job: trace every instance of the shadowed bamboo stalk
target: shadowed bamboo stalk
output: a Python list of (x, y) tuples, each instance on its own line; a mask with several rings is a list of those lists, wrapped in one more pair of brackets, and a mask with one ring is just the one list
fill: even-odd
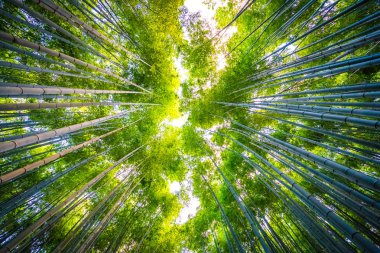
[[(276, 153), (299, 165), (307, 170), (313, 174), (324, 179), (321, 181), (326, 181), (333, 185), (339, 186), (340, 183), (328, 177), (322, 173), (291, 157), (280, 151), (266, 144), (264, 140), (256, 140), (251, 136), (245, 132), (238, 129), (232, 128), (231, 130), (238, 133), (243, 135), (249, 139), (251, 144), (269, 154), (288, 168), (293, 170), (306, 179), (314, 183), (328, 194), (348, 207), (354, 210), (359, 210), (358, 215), (363, 216), (364, 214), (364, 218), (373, 223), (377, 228), (377, 223), (380, 219), (380, 217), (361, 203), (353, 200), (345, 194), (339, 193), (331, 187), (327, 187), (322, 183), (315, 178), (309, 175), (288, 162), (285, 161), (277, 155), (274, 153)], [(370, 200), (372, 207), (378, 208), (379, 204), (376, 200)], [(363, 196), (362, 200), (370, 198), (357, 192), (356, 197), (359, 194)], [(354, 189), (350, 188), (349, 195), (353, 195)], [(343, 196), (343, 200), (338, 198)], [(340, 195), (336, 198), (336, 194)], [(348, 187), (344, 185), (345, 188), (349, 188)]]
[(49, 131), (22, 138), (14, 140), (8, 142), (4, 142), (0, 143), (0, 154), (11, 150), (33, 144), (56, 137), (66, 134), (70, 133), (89, 127), (93, 126), (99, 123), (107, 121), (113, 119), (118, 118), (127, 114), (127, 112), (123, 112), (115, 115), (112, 115), (85, 122)]
[[(137, 45), (137, 44), (131, 37), (128, 33), (127, 30), (113, 10), (110, 8), (112, 10), (108, 10), (108, 8), (103, 5), (101, 1), (99, 2), (99, 6), (92, 5), (88, 2), (84, 1), (86, 4), (92, 11), (90, 11), (84, 6), (77, 2), (71, 0), (70, 3), (76, 6), (78, 10), (80, 10), (89, 20), (93, 20), (93, 18), (95, 18), (100, 21), (103, 25), (111, 29), (126, 38), (135, 45)], [(96, 25), (101, 29), (107, 33), (106, 29), (102, 27), (96, 22)], [(107, 11), (109, 13), (108, 14), (103, 11), (103, 9)], [(104, 22), (104, 18), (106, 21), (108, 22)], [(106, 5), (110, 6), (108, 3)], [(91, 15), (92, 17), (88, 16)], [(100, 15), (101, 17), (97, 16)], [(97, 14), (99, 15), (94, 15)]]
[[(366, 95), (369, 91), (372, 91), (380, 89), (380, 83), (376, 82), (378, 83), (366, 83), (362, 84), (346, 85), (339, 86), (327, 88), (322, 89), (308, 90), (297, 92), (284, 93), (272, 95), (256, 97), (253, 99), (260, 99), (267, 98), (280, 97), (297, 95), (314, 94), (330, 93), (339, 92), (349, 92), (358, 91), (365, 92)], [(335, 94), (343, 97), (335, 97), (338, 98), (349, 98), (351, 97), (346, 97), (344, 96), (349, 95), (353, 93), (347, 93), (343, 94)], [(322, 100), (324, 96), (320, 96)], [(362, 95), (366, 98), (368, 96)], [(334, 95), (327, 95), (330, 96), (336, 96)], [(309, 97), (312, 98), (314, 97)]]
[(272, 252), (266, 243), (263, 237), (260, 233), (256, 225), (257, 223), (260, 228), (260, 224), (258, 223), (256, 218), (245, 204), (240, 195), (234, 188), (224, 174), (220, 168), (215, 161), (207, 151), (201, 146), (201, 147), (207, 154), (207, 155), (217, 169), (217, 170), (220, 174), (227, 185), (230, 191), (234, 197), (244, 215), (248, 221), (255, 235), (258, 239), (265, 252)]
[(154, 226), (158, 220), (157, 218), (161, 212), (161, 211), (158, 213), (152, 218), (151, 219), (148, 224), (148, 228), (145, 232), (138, 245), (134, 251), (135, 252), (142, 252), (140, 251), (139, 250), (142, 244), (149, 234), (151, 234), (152, 230)]
[(17, 47), (5, 42), (0, 42), (0, 48), (2, 48), (28, 56), (37, 60), (52, 64), (58, 65), (65, 68), (81, 73), (90, 77), (90, 75), (92, 79), (106, 82), (108, 81), (105, 77), (101, 76), (96, 76), (94, 75), (90, 72), (78, 68), (71, 65), (67, 64), (48, 58), (44, 56), (41, 56), (26, 50)]
[[(297, 105), (285, 103), (278, 103), (278, 101), (275, 103), (263, 101), (264, 102), (254, 102), (255, 105), (263, 105), (273, 107), (278, 107), (282, 108), (300, 110), (318, 112), (328, 112), (340, 114), (344, 114), (361, 116), (372, 117), (376, 117), (376, 118), (380, 117), (380, 111), (374, 110), (363, 109), (351, 108), (339, 108), (335, 107), (317, 106)], [(379, 94), (380, 96), (380, 91)]]
[(360, 118), (344, 116), (335, 114), (327, 113), (320, 113), (302, 110), (281, 109), (273, 108), (268, 106), (251, 104), (245, 103), (233, 103), (217, 102), (215, 103), (231, 106), (236, 106), (261, 109), (272, 111), (283, 114), (294, 115), (301, 115), (302, 118), (307, 116), (318, 119), (322, 121), (333, 121), (337, 122), (350, 123), (354, 125), (363, 126), (378, 129), (380, 128), (380, 121), (374, 120), (369, 120)]
[(55, 182), (60, 178), (74, 170), (81, 167), (81, 166), (86, 164), (102, 155), (107, 153), (111, 150), (109, 149), (89, 157), (60, 172), (56, 173), (52, 176), (42, 181), (25, 191), (19, 194), (15, 195), (8, 199), (0, 203), (1, 204), (0, 213), (0, 217), (2, 217), (24, 203), (27, 199), (33, 197), (43, 189)]
[(55, 87), (26, 87), (24, 86), (22, 87), (0, 86), (0, 96), (6, 96), (29, 95), (51, 95), (58, 94), (56, 95), (79, 94), (137, 94), (142, 92), (131, 91), (117, 90), (102, 90), (80, 89), (75, 88)]
[(118, 102), (67, 102), (65, 103), (22, 103), (0, 104), (0, 111), (4, 111), (25, 110), (46, 109), (57, 108), (81, 107), (92, 106), (113, 106), (118, 105), (122, 106), (129, 105), (157, 105), (159, 104), (144, 103), (140, 103)]
[[(335, 139), (344, 140), (342, 141), (347, 141), (350, 143), (356, 143), (368, 148), (380, 149), (380, 145), (376, 142), (363, 139), (355, 138), (354, 137), (339, 133), (339, 132), (332, 131), (328, 131), (319, 127), (320, 128), (311, 127), (307, 125), (298, 123), (298, 122), (289, 121), (282, 118), (271, 116), (265, 113), (258, 112), (254, 112), (264, 117), (276, 120), (280, 122), (286, 123), (290, 125), (306, 129), (318, 134), (322, 134), (326, 136), (329, 136)], [(353, 148), (352, 144), (350, 148)]]
[[(90, 248), (103, 230), (104, 230), (105, 226), (109, 224), (110, 220), (114, 217), (115, 214), (121, 207), (132, 193), (133, 191), (137, 186), (141, 179), (134, 184), (133, 185), (133, 180), (131, 183), (123, 192), (118, 198), (118, 199), (113, 205), (109, 211), (107, 212), (103, 218), (95, 228), (90, 234), (88, 238), (82, 243), (81, 244), (79, 249), (74, 252), (76, 252), (80, 253), (85, 252), (90, 249)], [(134, 175), (130, 173), (127, 177), (131, 177)]]
[(294, 54), (311, 47), (322, 42), (326, 40), (334, 37), (342, 33), (344, 33), (356, 27), (370, 22), (375, 21), (379, 18), (379, 10), (378, 12), (368, 15), (364, 18), (352, 24), (337, 31), (322, 38), (294, 51), (284, 56), (284, 58), (288, 57)]
[(20, 233), (0, 249), (0, 253), (10, 252), (14, 249), (29, 236), (40, 227), (43, 225), (64, 207), (73, 201), (77, 199), (84, 193), (94, 185), (102, 179), (112, 170), (129, 158), (144, 146), (140, 146), (129, 153), (116, 162), (98, 175), (72, 194), (62, 202), (57, 205), (46, 213), (35, 222)]
[[(78, 44), (55, 34), (44, 29), (37, 25), (35, 25), (22, 19), (15, 16), (5, 11), (0, 9), (0, 15), (1, 15), (16, 22), (16, 23), (25, 25), (42, 33), (51, 36), (56, 39), (73, 46), (78, 48), (79, 49), (84, 50), (90, 53), (92, 53), (104, 59), (109, 61), (114, 64), (114, 65), (119, 67), (119, 65), (108, 59), (106, 57), (88, 46), (86, 47), (82, 45)], [(43, 22), (43, 20), (36, 19), (38, 20)]]
[(328, 102), (310, 101), (292, 101), (288, 103), (290, 103), (294, 104), (313, 105), (327, 105), (332, 106), (330, 105), (339, 106), (347, 106), (351, 108), (352, 107), (367, 107), (376, 108), (376, 109), (380, 107), (380, 103), (374, 102)]
[(55, 14), (62, 18), (71, 24), (77, 27), (87, 34), (89, 33), (96, 37), (101, 39), (101, 40), (105, 41), (114, 47), (120, 50), (120, 49), (135, 59), (147, 65), (147, 66), (151, 66), (150, 65), (131, 52), (129, 51), (118, 43), (112, 40), (98, 32), (97, 30), (88, 25), (84, 22), (74, 15), (63, 9), (57, 5), (50, 1), (42, 0), (34, 0), (35, 3), (39, 5), (46, 10)]
[[(359, 98), (357, 99), (364, 98), (380, 98), (380, 91), (371, 91), (367, 92), (358, 92), (342, 93), (329, 95), (319, 96), (301, 97), (297, 98), (281, 99), (275, 100), (275, 102), (300, 102), (318, 100), (329, 100), (340, 99), (344, 99)], [(284, 94), (284, 96), (291, 95), (293, 94)], [(374, 104), (376, 103), (374, 102), (370, 102)]]
[[(363, 161), (372, 163), (380, 165), (380, 161), (371, 157), (365, 156), (363, 156), (359, 154), (354, 153), (342, 148), (337, 148), (337, 147), (325, 144), (320, 141), (318, 141), (311, 139), (303, 137), (299, 135), (288, 133), (284, 131), (278, 130), (280, 132), (288, 136), (294, 137), (299, 139), (316, 145), (339, 153), (353, 157), (354, 157)], [(275, 129), (271, 128), (265, 128), (271, 131), (272, 130), (276, 131)]]
[[(265, 89), (290, 83), (294, 83), (298, 81), (305, 81), (303, 80), (319, 77), (333, 76), (342, 73), (364, 68), (376, 66), (380, 64), (380, 53), (375, 53), (375, 54), (367, 56), (358, 57), (351, 59), (337, 62), (333, 63), (329, 63), (312, 67), (307, 68), (282, 75), (274, 78), (259, 82), (253, 84), (248, 86), (244, 87), (232, 92), (233, 93), (237, 93), (243, 91), (254, 89), (254, 91)], [(280, 81), (282, 82), (274, 83), (272, 81)], [(267, 84), (270, 83), (269, 85), (261, 85), (263, 84)], [(282, 81), (284, 79), (289, 79)]]
[[(93, 20), (95, 21), (95, 23), (98, 27), (104, 31), (106, 30), (97, 23), (100, 22), (103, 24), (107, 27), (120, 34), (126, 35), (127, 36), (129, 40), (129, 36), (126, 34), (111, 20), (99, 10), (96, 6), (92, 5), (85, 1), (85, 2), (92, 11), (90, 11), (84, 6), (78, 2), (70, 0), (68, 1), (73, 5), (84, 15), (90, 20)], [(102, 18), (107, 20), (109, 23), (103, 22)], [(101, 18), (98, 16), (100, 14)], [(96, 22), (94, 18), (97, 20)]]
[[(17, 0), (5, 0), (8, 2), (19, 8), (23, 9), (30, 15), (36, 19), (44, 23), (52, 28), (57, 31), (78, 43), (89, 50), (91, 52), (109, 61), (118, 66), (120, 66), (119, 65), (115, 63), (102, 54), (97, 51), (93, 48), (71, 33), (67, 31), (60, 26), (55, 23), (38, 12), (33, 10), (27, 6), (24, 2)], [(68, 42), (65, 38), (63, 41)], [(59, 36), (61, 40), (63, 39), (63, 38)]]
[[(106, 253), (117, 252), (121, 244), (124, 239), (130, 237), (125, 235), (128, 231), (127, 227), (132, 222), (135, 215), (140, 211), (141, 211), (139, 206), (136, 204), (134, 204), (132, 208), (129, 210), (127, 218), (121, 223), (123, 223), (116, 235), (108, 247), (106, 251)], [(55, 250), (53, 253), (57, 253)]]
[(359, 171), (349, 168), (334, 161), (315, 154), (293, 145), (289, 143), (285, 142), (266, 134), (264, 134), (251, 128), (232, 120), (230, 121), (235, 124), (249, 131), (257, 134), (268, 140), (268, 142), (278, 147), (285, 147), (292, 151), (292, 153), (297, 154), (316, 163), (317, 163), (333, 172), (334, 174), (338, 174), (343, 176), (359, 185), (364, 186), (368, 188), (376, 191), (380, 191), (380, 179), (378, 178), (367, 175)]
[(277, 67), (266, 70), (250, 76), (246, 79), (252, 81), (266, 76), (272, 74), (282, 71), (286, 69), (306, 64), (307, 63), (319, 59), (333, 55), (337, 53), (351, 50), (355, 51), (359, 48), (374, 42), (378, 41), (380, 35), (379, 30), (353, 40), (344, 44), (340, 44), (333, 47), (331, 45), (321, 49), (308, 55), (298, 58), (291, 62), (283, 64)]
[[(286, 1), (276, 10), (267, 18), (263, 21), (256, 27), (237, 44), (228, 52), (227, 56), (231, 55), (232, 52), (237, 48), (244, 42), (252, 35), (257, 31), (266, 23), (270, 20), (269, 24), (272, 22), (282, 14), (280, 14), (284, 8), (284, 7), (290, 2)], [(257, 37), (259, 38), (262, 36), (260, 35)], [(262, 33), (266, 30), (264, 27), (264, 31)], [(284, 9), (287, 10), (287, 8)], [(257, 38), (256, 40), (258, 40)]]
[(368, 0), (361, 0), (347, 7), (340, 12), (334, 16), (328, 19), (322, 23), (313, 27), (313, 28), (308, 30), (308, 31), (297, 37), (293, 39), (289, 42), (275, 50), (269, 54), (266, 55), (256, 62), (255, 64), (257, 64), (265, 60), (281, 51), (282, 51), (290, 45), (306, 37), (310, 34), (331, 23), (335, 20), (343, 16), (368, 3), (370, 1)]
[[(306, 229), (305, 231), (317, 239), (317, 243), (328, 251), (333, 248), (337, 247), (337, 252), (341, 251), (346, 252), (340, 249), (345, 249), (345, 247), (341, 248), (339, 245), (340, 243), (338, 240), (338, 246), (335, 245), (337, 241), (333, 241), (332, 235), (318, 220), (316, 223), (314, 218), (296, 202), (286, 194), (284, 194), (283, 190), (276, 184), (269, 185), (269, 182), (274, 182), (265, 174), (260, 174), (264, 177), (258, 177), (259, 180), (266, 185), (267, 188), (271, 191), (284, 203), (286, 208), (289, 208), (289, 211), (297, 217), (297, 221), (301, 222)], [(253, 171), (260, 170), (262, 167), (257, 164), (253, 162), (240, 152), (230, 149), (233, 152), (237, 155), (243, 158), (245, 162), (251, 166)], [(293, 248), (297, 244), (293, 242)], [(264, 180), (265, 177), (268, 180)]]
[[(357, 230), (352, 227), (344, 220), (331, 209), (323, 203), (297, 183), (291, 178), (267, 160), (257, 153), (248, 147), (237, 140), (229, 136), (219, 133), (219, 134), (226, 137), (250, 153), (261, 162), (270, 168), (274, 171), (286, 181), (279, 181), (282, 184), (286, 185), (285, 182), (288, 184), (288, 188), (297, 195), (308, 205), (312, 208), (315, 208), (325, 219), (329, 221), (340, 230), (345, 234), (349, 235), (351, 239), (355, 242), (360, 249), (370, 252), (379, 252), (380, 250), (376, 247), (374, 243), (370, 241), (365, 237)], [(260, 166), (262, 168), (259, 170), (260, 174), (265, 174), (266, 169)]]
[[(236, 233), (231, 224), (227, 215), (226, 214), (224, 209), (216, 195), (210, 184), (206, 178), (205, 179), (204, 175), (201, 175), (202, 178), (206, 184), (210, 191), (214, 199), (218, 206), (218, 208), (220, 211), (222, 215), (223, 219), (226, 223), (232, 235), (240, 253), (244, 253), (246, 252), (243, 247), (239, 239), (236, 234)], [(2, 253), (1, 251), (0, 253)]]
[[(90, 79), (90, 78), (95, 80), (97, 78), (94, 78), (88, 75), (84, 75), (67, 72), (43, 68), (29, 66), (24, 64), (18, 64), (6, 61), (0, 61), (0, 67), (10, 68), (14, 69), (18, 69), (29, 72), (48, 73), (58, 75), (68, 76), (72, 77)], [(107, 83), (111, 83), (119, 86), (123, 86), (117, 83), (104, 79), (99, 80)]]
[(32, 163), (8, 173), (1, 176), (0, 177), (0, 185), (14, 179), (35, 169), (61, 158), (66, 155), (71, 153), (84, 147), (92, 144), (101, 140), (106, 137), (111, 135), (125, 128), (126, 127), (122, 127), (97, 137), (95, 137), (92, 139), (77, 145), (64, 150), (48, 157), (38, 161)]
[[(372, 177), (339, 164), (331, 160), (321, 157), (318, 158), (318, 156), (312, 153), (285, 142), (281, 141), (284, 145), (281, 147), (276, 143), (272, 141), (266, 141), (265, 138), (259, 140), (255, 140), (251, 137), (244, 135), (252, 141), (262, 145), (267, 142), (277, 147), (274, 152), (282, 152), (278, 150), (283, 149), (295, 155), (302, 157), (315, 163), (317, 163), (335, 173), (336, 173), (341, 169), (342, 173), (337, 173), (346, 177), (350, 178), (349, 176), (355, 176), (355, 179), (352, 178), (350, 180), (356, 183), (365, 181), (374, 183), (379, 182), (376, 178)], [(312, 173), (320, 177), (325, 181), (334, 186), (338, 188), (342, 191), (349, 196), (352, 196), (360, 200), (362, 203), (366, 203), (371, 206), (375, 208), (379, 209), (380, 203), (372, 199), (360, 192), (336, 180), (330, 178), (324, 174), (315, 170), (301, 162), (297, 159), (287, 156), (291, 161), (303, 167)], [(275, 140), (279, 141), (280, 140), (255, 130), (236, 121), (230, 120), (233, 123), (251, 132), (256, 133), (264, 137)], [(293, 150), (285, 146), (293, 146)], [(296, 153), (294, 149), (298, 149), (300, 151)], [(228, 118), (220, 117), (226, 120)], [(243, 133), (240, 130), (236, 132)], [(231, 130), (235, 131), (238, 129), (233, 129)], [(299, 155), (304, 152), (304, 155)], [(334, 167), (327, 168), (331, 166)]]
[[(42, 131), (31, 132), (23, 134), (15, 135), (11, 135), (6, 137), (2, 137), (0, 138), (0, 142), (3, 142), (12, 140), (26, 137), (34, 135), (38, 133), (41, 133), (46, 132), (41, 130)], [(102, 127), (106, 125), (104, 123), (102, 124), (96, 125), (97, 129), (91, 129), (94, 130), (107, 130), (111, 128), (107, 127)], [(79, 131), (78, 131), (74, 134), (76, 135), (81, 133), (85, 131), (83, 130)], [(69, 119), (67, 118), (59, 118), (62, 119)]]
[(78, 65), (94, 70), (113, 77), (121, 81), (125, 82), (129, 84), (145, 91), (151, 94), (151, 92), (132, 82), (113, 73), (109, 71), (107, 71), (89, 63), (85, 62), (81, 60), (65, 54), (43, 46), (37, 44), (21, 38), (15, 36), (2, 31), (0, 31), (0, 39), (4, 41), (15, 43), (21, 46), (24, 46), (37, 51), (38, 52), (43, 52), (49, 55), (60, 58), (62, 59)]
[(104, 197), (102, 199), (94, 208), (91, 212), (89, 212), (87, 216), (82, 219), (80, 224), (68, 235), (67, 235), (65, 239), (61, 241), (59, 245), (55, 248), (54, 253), (61, 252), (68, 246), (69, 242), (70, 243), (73, 241), (74, 237), (77, 238), (79, 234), (86, 232), (90, 228), (90, 224), (91, 220), (95, 219), (96, 216), (99, 215), (99, 212), (104, 211), (106, 203), (111, 201), (115, 198), (117, 194), (116, 194), (119, 188), (128, 183), (126, 180), (127, 179), (132, 176), (130, 171), (115, 188)]
[[(270, 45), (276, 38), (279, 40), (284, 36), (284, 32), (286, 35), (286, 31), (287, 31), (291, 30), (289, 29), (292, 23), (294, 22), (306, 11), (317, 1), (314, 0), (310, 0), (297, 12), (293, 14), (291, 18), (289, 19), (283, 24), (266, 39), (266, 43), (264, 46), (264, 48)], [(322, 5), (320, 5), (320, 6), (317, 10), (316, 9), (312, 15), (316, 15), (315, 14)], [(302, 27), (307, 24), (303, 24)], [(291, 5), (291, 3), (289, 7), (293, 6)]]

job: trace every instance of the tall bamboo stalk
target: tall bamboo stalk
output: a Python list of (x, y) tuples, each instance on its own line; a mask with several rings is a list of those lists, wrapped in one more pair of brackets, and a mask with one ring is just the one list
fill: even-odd
[(95, 137), (90, 140), (87, 141), (64, 150), (57, 153), (48, 157), (32, 163), (8, 173), (4, 174), (0, 176), (0, 185), (7, 182), (15, 179), (16, 178), (33, 170), (63, 157), (64, 156), (82, 148), (92, 144), (101, 140), (125, 128), (123, 127), (109, 132), (100, 136)]
[(143, 147), (141, 145), (140, 147), (127, 154), (120, 159), (111, 166), (95, 177), (73, 193), (63, 201), (50, 210), (35, 222), (20, 233), (14, 238), (10, 241), (2, 248), (0, 249), (0, 253), (10, 252), (17, 247), (18, 243), (19, 244), (45, 223), (53, 216), (63, 208), (71, 202), (76, 199), (89, 189), (108, 174), (111, 171), (119, 165), (129, 158), (135, 153)]
[(121, 81), (125, 82), (142, 90), (146, 92), (151, 93), (151, 92), (132, 82), (113, 73), (100, 68), (92, 64), (82, 61), (81, 60), (68, 55), (40, 45), (34, 43), (20, 38), (10, 34), (0, 31), (0, 39), (4, 41), (10, 42), (36, 50), (38, 52), (43, 52), (49, 55), (60, 58), (62, 59), (78, 65), (94, 70), (113, 77)]
[(0, 142), (0, 154), (11, 150), (29, 145), (41, 142), (52, 138), (61, 136), (70, 133), (80, 130), (84, 128), (90, 127), (103, 122), (117, 118), (122, 117), (128, 113), (122, 112), (115, 115), (111, 115), (100, 118), (93, 120), (61, 128), (54, 130), (41, 133), (26, 137), (14, 140), (7, 142)]

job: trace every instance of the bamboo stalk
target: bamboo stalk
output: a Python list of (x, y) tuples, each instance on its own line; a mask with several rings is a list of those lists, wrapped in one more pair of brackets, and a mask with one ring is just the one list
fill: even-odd
[(68, 102), (64, 103), (16, 103), (4, 104), (0, 104), (0, 111), (6, 111), (29, 110), (44, 109), (61, 108), (80, 107), (95, 106), (114, 106), (121, 105), (119, 106), (134, 105), (157, 105), (159, 104), (145, 103), (139, 103), (119, 102)]
[(125, 155), (119, 160), (95, 177), (73, 193), (62, 202), (57, 205), (42, 216), (36, 222), (29, 226), (10, 241), (0, 249), (0, 253), (10, 252), (14, 249), (23, 241), (36, 230), (44, 224), (63, 208), (71, 202), (76, 199), (84, 193), (99, 181), (103, 178), (112, 170), (129, 158), (135, 153), (143, 147), (141, 145), (140, 147)]
[(113, 73), (100, 68), (96, 66), (60, 52), (54, 50), (34, 43), (20, 38), (10, 34), (0, 31), (0, 39), (4, 41), (10, 42), (36, 50), (38, 52), (43, 52), (49, 55), (63, 59), (70, 62), (102, 73), (113, 77), (121, 81), (128, 83), (128, 84), (136, 87), (145, 91), (146, 92), (151, 93), (151, 92), (132, 82)]
[(54, 130), (41, 133), (26, 137), (14, 140), (7, 142), (0, 142), (0, 154), (14, 149), (22, 147), (40, 142), (69, 133), (70, 133), (89, 127), (93, 126), (99, 123), (124, 116), (127, 113), (123, 112), (115, 115), (112, 115), (85, 122), (61, 128)]
[(71, 153), (84, 147), (90, 145), (103, 139), (125, 128), (123, 127), (124, 128), (119, 128), (97, 137), (92, 138), (92, 139), (82, 143), (59, 152), (55, 154), (41, 160), (32, 163), (8, 173), (4, 174), (0, 176), (0, 185), (12, 180), (20, 176), (38, 168), (61, 158), (66, 155)]
[(0, 86), (0, 96), (8, 96), (8, 97), (20, 95), (53, 95), (57, 94), (57, 95), (80, 94), (137, 94), (141, 92), (130, 91), (118, 90), (102, 90), (80, 89), (75, 88), (55, 87), (25, 87), (27, 86), (22, 87)]

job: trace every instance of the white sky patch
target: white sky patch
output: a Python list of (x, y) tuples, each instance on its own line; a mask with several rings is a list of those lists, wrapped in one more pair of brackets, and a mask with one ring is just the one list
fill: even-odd
[[(215, 17), (216, 11), (219, 7), (222, 7), (227, 5), (228, 1), (220, 0), (213, 0), (209, 1), (203, 0), (185, 0), (184, 5), (189, 11), (190, 12), (194, 13), (199, 12), (201, 18), (209, 24), (212, 32), (212, 34), (216, 34), (217, 30), (217, 23), (214, 17)], [(206, 3), (209, 2), (209, 4)]]
[(233, 35), (233, 34), (237, 32), (238, 30), (236, 26), (230, 26), (230, 27), (222, 32), (223, 34), (220, 38), (221, 45), (222, 44), (226, 44), (228, 41)]
[(185, 82), (188, 78), (188, 71), (187, 69), (183, 67), (182, 63), (183, 57), (182, 55), (178, 55), (180, 56), (176, 58), (174, 58), (174, 64), (176, 68), (180, 78), (181, 83)]
[(203, 88), (206, 89), (210, 89), (212, 87), (212, 83), (211, 80), (208, 80), (205, 84)]
[(200, 202), (198, 198), (197, 198), (192, 195), (190, 195), (190, 201), (184, 205), (184, 206), (180, 211), (180, 213), (176, 221), (177, 224), (182, 224), (186, 223), (189, 219), (194, 217), (196, 214), (200, 206)]
[(260, 130), (260, 132), (266, 135), (269, 135), (273, 133), (275, 131), (272, 129), (268, 128), (264, 128)]
[(181, 101), (182, 98), (183, 100), (183, 89), (181, 85), (176, 92), (176, 93)]
[[(175, 181), (171, 183), (170, 182), (169, 188), (170, 186), (170, 191), (178, 196), (183, 207), (180, 211), (179, 216), (176, 218), (175, 223), (178, 224), (183, 224), (187, 222), (189, 219), (194, 218), (200, 207), (200, 203), (199, 199), (195, 196), (193, 194), (193, 182), (191, 179), (191, 172), (188, 172), (185, 180), (181, 182), (177, 182)], [(188, 197), (188, 199), (184, 200), (180, 197), (180, 193), (179, 195), (178, 193), (183, 190)]]
[(216, 31), (216, 22), (214, 18), (214, 16), (218, 7), (222, 6), (222, 1), (218, 0), (219, 1), (212, 1), (216, 3), (216, 5), (212, 8), (203, 2), (206, 2), (203, 0), (185, 0), (184, 5), (189, 11), (194, 13), (199, 12), (201, 17), (208, 23), (209, 23), (211, 28)]
[(292, 44), (288, 46), (287, 49), (291, 52), (293, 52), (296, 48), (296, 46)]
[(183, 248), (182, 250), (181, 248), (181, 253), (193, 253), (195, 252), (187, 248)]
[(170, 192), (173, 194), (175, 194), (179, 193), (179, 192), (181, 188), (181, 186), (179, 182), (175, 181), (169, 184)]
[(223, 69), (227, 66), (227, 63), (226, 58), (224, 54), (218, 54), (217, 57), (217, 65), (216, 69), (219, 71)]
[(67, 141), (69, 140), (65, 140), (65, 139), (59, 142), (62, 144), (59, 146), (68, 146), (71, 144)]
[(190, 42), (191, 40), (190, 34), (189, 33), (187, 29), (185, 28), (187, 27), (182, 26), (182, 30), (184, 37), (184, 39)]
[(162, 127), (166, 126), (170, 126), (182, 128), (184, 124), (188, 121), (188, 118), (190, 114), (190, 112), (185, 112), (181, 117), (171, 120), (166, 119), (162, 121), (161, 125)]

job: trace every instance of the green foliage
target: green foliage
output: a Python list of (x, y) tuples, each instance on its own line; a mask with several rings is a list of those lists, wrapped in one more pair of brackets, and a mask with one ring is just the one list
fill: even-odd
[[(35, 142), (0, 153), (0, 235), (0, 247), (16, 244), (10, 250), (28, 252), (173, 252), (235, 252), (240, 246), (248, 252), (264, 252), (267, 248), (274, 252), (332, 252), (371, 251), (373, 244), (380, 241), (378, 211), (380, 165), (378, 140), (379, 112), (378, 93), (379, 87), (354, 89), (350, 85), (377, 83), (379, 78), (377, 37), (363, 38), (378, 30), (377, 16), (360, 24), (349, 27), (379, 11), (378, 3), (367, 1), (342, 16), (329, 20), (357, 1), (263, 1), (205, 1), (205, 5), (215, 10), (215, 25), (198, 13), (189, 12), (183, 0), (127, 1), (53, 1), (57, 8), (53, 11), (41, 1), (27, 0), (23, 9), (8, 0), (1, 4), (0, 25), (4, 32), (31, 42), (34, 46), (0, 37), (1, 49), (0, 87), (69, 88), (107, 91), (101, 94), (95, 92), (51, 94), (45, 90), (40, 95), (0, 95), (0, 106), (25, 103), (29, 106), (51, 103), (50, 108), (6, 111), (0, 111), (0, 145), (31, 135)], [(125, 115), (61, 135), (57, 129), (120, 113)], [(47, 158), (117, 129), (112, 135), (46, 162)], [(180, 61), (188, 73), (186, 80), (182, 82), (175, 61)], [(21, 169), (22, 173), (4, 184), (3, 177)], [(43, 140), (36, 133), (54, 131), (56, 136)], [(312, 92), (319, 89), (331, 89), (347, 87), (340, 91)], [(29, 172), (24, 168), (35, 162), (42, 162)], [(78, 105), (78, 103), (101, 102), (99, 106)], [(188, 115), (188, 119), (177, 126), (173, 123)], [(74, 57), (76, 61), (64, 59), (62, 53)], [(186, 223), (177, 222), (187, 212)], [(173, 190), (173, 182), (180, 184), (180, 190)], [(126, 94), (109, 91), (128, 91), (137, 93)], [(41, 52), (41, 47), (47, 47), (51, 53)], [(191, 210), (198, 201), (201, 205), (195, 210)], [(340, 95), (333, 98), (320, 97), (326, 95)], [(360, 96), (344, 98), (357, 92)], [(353, 44), (354, 39), (364, 39)], [(85, 22), (80, 24), (74, 17)]]

